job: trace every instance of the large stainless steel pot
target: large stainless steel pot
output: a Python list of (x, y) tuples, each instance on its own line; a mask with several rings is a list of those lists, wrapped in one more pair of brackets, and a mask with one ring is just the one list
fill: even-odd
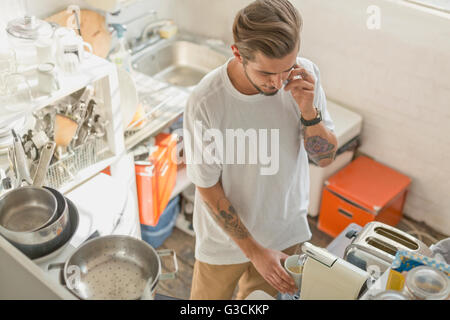
[[(114, 235), (100, 237), (87, 241), (72, 254), (64, 264), (64, 279), (67, 287), (73, 294), (82, 299), (104, 300), (154, 299), (158, 282), (162, 280), (174, 278), (178, 269), (176, 255), (173, 250), (156, 250), (145, 242), (130, 236)], [(173, 256), (175, 271), (170, 273), (161, 273), (161, 256)]]

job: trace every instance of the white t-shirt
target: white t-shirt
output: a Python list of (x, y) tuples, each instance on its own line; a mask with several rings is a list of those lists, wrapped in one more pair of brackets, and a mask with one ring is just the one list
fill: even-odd
[[(311, 234), (307, 219), (307, 212), (309, 200), (309, 173), (308, 158), (301, 133), (300, 111), (290, 92), (282, 88), (273, 96), (265, 96), (261, 94), (245, 95), (236, 90), (228, 77), (227, 66), (231, 59), (227, 63), (212, 71), (201, 80), (189, 97), (184, 115), (184, 131), (191, 137), (189, 142), (185, 139), (186, 156), (193, 158), (187, 162), (187, 176), (197, 186), (206, 188), (215, 185), (220, 179), (226, 196), (251, 234), (262, 246), (277, 250), (283, 250), (295, 244), (310, 240)], [(195, 257), (200, 261), (211, 264), (235, 264), (249, 261), (234, 241), (216, 222), (200, 195), (196, 192), (193, 217), (193, 225), (196, 236)], [(319, 71), (316, 65), (304, 58), (298, 57), (297, 61), (307, 69), (316, 79), (314, 105), (321, 110), (324, 125), (334, 132), (334, 126), (326, 107), (326, 97), (320, 82)], [(226, 157), (232, 153), (224, 146), (232, 139), (227, 139), (227, 132), (237, 133), (241, 129), (247, 133), (245, 161), (238, 161), (238, 144), (229, 146), (235, 150), (234, 157)], [(207, 148), (211, 153), (211, 146), (217, 150), (218, 160), (213, 163), (194, 161), (196, 147), (204, 153)], [(212, 132), (211, 136), (198, 134), (194, 135), (196, 130), (201, 133)], [(218, 142), (220, 133), (224, 136), (222, 143)], [(257, 160), (251, 157), (257, 155)]]

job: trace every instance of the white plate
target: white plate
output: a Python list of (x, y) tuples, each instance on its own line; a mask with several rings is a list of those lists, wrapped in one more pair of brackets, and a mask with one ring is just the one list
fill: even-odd
[(123, 121), (123, 125), (124, 131), (132, 120), (136, 112), (139, 103), (137, 90), (134, 82), (130, 74), (124, 70), (120, 68), (117, 69), (118, 74), (118, 78), (120, 95), (120, 104), (122, 112)]

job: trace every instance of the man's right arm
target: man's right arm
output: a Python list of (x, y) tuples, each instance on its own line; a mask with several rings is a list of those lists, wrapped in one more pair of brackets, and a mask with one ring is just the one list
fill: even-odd
[(216, 222), (236, 243), (253, 264), (259, 273), (277, 290), (284, 293), (288, 292), (295, 293), (295, 284), (293, 280), (284, 269), (280, 261), (285, 259), (287, 255), (281, 252), (262, 247), (252, 236), (241, 220), (237, 212), (225, 195), (224, 191), (220, 182), (209, 188), (203, 188), (197, 187), (202, 198), (209, 208), (209, 211)]

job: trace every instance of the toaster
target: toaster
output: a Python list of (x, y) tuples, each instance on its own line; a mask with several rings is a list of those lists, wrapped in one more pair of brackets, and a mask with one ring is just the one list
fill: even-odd
[[(347, 238), (353, 239), (350, 245), (346, 247), (344, 255), (345, 260), (366, 271), (375, 272), (380, 276), (390, 267), (395, 258), (397, 251), (401, 250), (405, 250), (426, 256), (431, 257), (433, 253), (423, 242), (405, 232), (383, 223), (374, 221), (367, 223), (361, 231), (351, 230), (345, 234)], [(372, 277), (377, 277), (373, 273)]]

